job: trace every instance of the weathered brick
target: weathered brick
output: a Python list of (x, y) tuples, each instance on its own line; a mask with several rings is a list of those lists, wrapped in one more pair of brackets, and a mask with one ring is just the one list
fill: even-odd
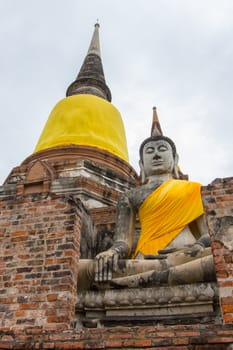
[(232, 255), (228, 255), (230, 256), (224, 256), (224, 259), (227, 264), (229, 264), (233, 263), (233, 259)]
[(214, 251), (214, 249), (218, 250), (223, 248), (223, 244), (219, 242), (214, 241), (214, 242), (211, 243), (211, 246)]
[(71, 276), (71, 271), (69, 270), (64, 270), (66, 271), (62, 271), (54, 272), (53, 275), (56, 279), (58, 277)]
[[(218, 279), (224, 279), (228, 277), (229, 275), (229, 273), (225, 270), (220, 270), (218, 271), (216, 271), (216, 275)], [(216, 265), (216, 270), (217, 270), (217, 266)]]
[(23, 236), (27, 236), (28, 234), (28, 232), (26, 231), (17, 231), (15, 232), (11, 232), (11, 236), (14, 237)]
[(175, 345), (184, 345), (189, 344), (189, 339), (184, 337), (180, 337), (176, 338), (173, 338), (172, 343)]
[(43, 345), (43, 349), (55, 349), (55, 343), (44, 343)]
[(181, 337), (195, 337), (200, 335), (200, 332), (194, 331), (180, 331), (176, 333), (176, 336)]
[(14, 340), (14, 337), (11, 335), (4, 335), (1, 337), (1, 341), (5, 341), (10, 342)]
[(110, 348), (109, 349), (113, 348), (117, 348), (121, 349), (122, 347), (122, 341), (120, 340), (109, 340), (111, 341), (106, 341), (105, 344), (106, 348)]
[(0, 341), (0, 349), (14, 349), (14, 345), (10, 343), (7, 343)]
[(208, 339), (208, 343), (232, 343), (233, 341), (233, 336), (231, 337), (212, 337)]
[(26, 318), (20, 318), (16, 320), (16, 324), (19, 325), (24, 324), (22, 325), (28, 324), (32, 325), (35, 324), (35, 319), (33, 318), (28, 318), (24, 317)]
[(47, 317), (47, 322), (50, 323), (60, 323), (67, 322), (69, 320), (67, 316), (51, 316)]
[(20, 242), (24, 242), (28, 240), (28, 237), (26, 236), (21, 236), (17, 237), (11, 238), (11, 242), (15, 242), (13, 243)]
[(229, 314), (224, 314), (224, 320), (227, 325), (228, 323), (231, 324), (233, 323), (233, 314), (231, 313)]
[(48, 294), (47, 296), (47, 300), (51, 302), (52, 301), (56, 301), (58, 297), (58, 294), (52, 293), (54, 294)]
[(61, 265), (57, 265), (59, 264), (55, 265), (51, 265), (47, 266), (46, 270), (47, 269), (49, 271), (55, 271), (61, 269)]
[(149, 339), (141, 339), (143, 340), (137, 339), (130, 339), (132, 340), (127, 340), (123, 341), (123, 346), (126, 347), (131, 347), (129, 346), (136, 348), (134, 347), (144, 348), (151, 347), (152, 343), (153, 342)]
[(36, 303), (21, 303), (19, 306), (20, 309), (23, 310), (31, 310), (36, 309), (38, 308), (38, 304)]
[(163, 338), (165, 337), (170, 338), (175, 336), (175, 333), (171, 331), (160, 331), (156, 333), (157, 335), (157, 337), (163, 337)]
[[(233, 295), (232, 296), (226, 297), (222, 297), (221, 300), (221, 304), (224, 305), (224, 304), (227, 305), (233, 305)], [(231, 292), (233, 293), (233, 291)]]

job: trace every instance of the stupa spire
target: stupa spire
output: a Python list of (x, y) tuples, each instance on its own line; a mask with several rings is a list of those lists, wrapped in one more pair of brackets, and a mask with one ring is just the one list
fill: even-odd
[(100, 47), (99, 34), (99, 30), (100, 26), (98, 22), (95, 25), (94, 33), (93, 34), (90, 45), (88, 51), (87, 55), (91, 54), (95, 54), (101, 57)]
[(151, 136), (154, 136), (163, 135), (163, 134), (160, 124), (158, 116), (156, 107), (154, 105), (153, 110), (153, 115), (151, 131)]
[(111, 94), (110, 90), (106, 84), (105, 79), (101, 57), (100, 49), (99, 36), (99, 24), (98, 21), (95, 25), (93, 34), (90, 45), (82, 66), (75, 81), (67, 88), (66, 96), (81, 94), (89, 94), (97, 96), (111, 102)]

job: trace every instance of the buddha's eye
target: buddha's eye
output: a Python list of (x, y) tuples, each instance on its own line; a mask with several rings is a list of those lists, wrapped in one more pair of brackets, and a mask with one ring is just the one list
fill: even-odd
[(148, 147), (145, 149), (145, 153), (153, 153), (154, 151), (154, 147)]
[(160, 145), (158, 148), (159, 151), (163, 152), (168, 150), (168, 147), (165, 145)]

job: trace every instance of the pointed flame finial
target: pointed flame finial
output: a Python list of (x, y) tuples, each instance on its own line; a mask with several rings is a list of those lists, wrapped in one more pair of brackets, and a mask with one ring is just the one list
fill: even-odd
[(151, 136), (154, 136), (163, 135), (163, 134), (160, 124), (158, 117), (157, 110), (155, 106), (153, 108), (153, 115), (151, 131)]

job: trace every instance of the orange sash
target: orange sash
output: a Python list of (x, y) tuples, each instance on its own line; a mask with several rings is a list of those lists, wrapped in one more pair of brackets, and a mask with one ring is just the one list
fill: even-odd
[(142, 204), (139, 209), (139, 218), (141, 225), (141, 230), (137, 246), (135, 252), (134, 259), (139, 252), (143, 254), (157, 254), (159, 249), (164, 249), (185, 227), (187, 225), (204, 213), (202, 201), (200, 192), (201, 184), (189, 181), (170, 179), (157, 188), (154, 192), (149, 195)]

